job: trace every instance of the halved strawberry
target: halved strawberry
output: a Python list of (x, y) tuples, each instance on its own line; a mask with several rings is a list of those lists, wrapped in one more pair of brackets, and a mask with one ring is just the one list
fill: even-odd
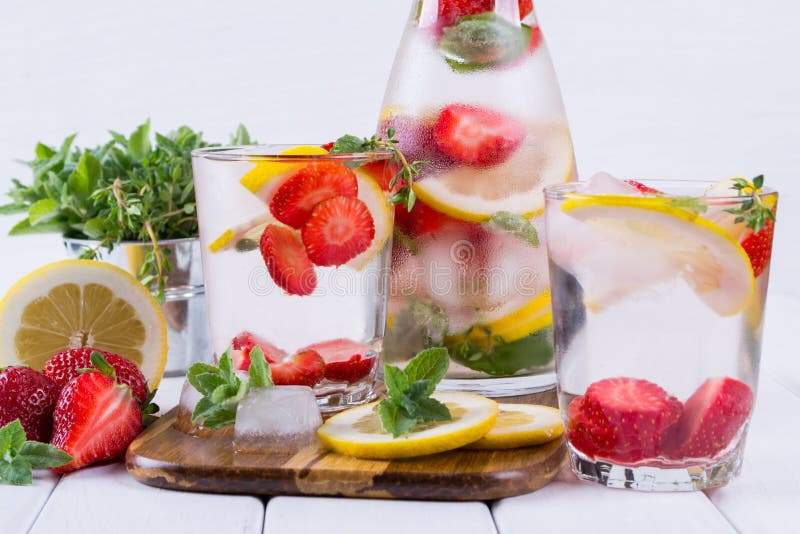
[(377, 355), (370, 345), (353, 341), (348, 339), (342, 338), (315, 344), (303, 350), (312, 350), (320, 354), (325, 363), (325, 378), (332, 381), (341, 381), (353, 383), (367, 376), (375, 367), (378, 360)]
[(287, 356), (286, 352), (265, 340), (249, 332), (243, 332), (233, 338), (231, 343), (232, 355), (235, 370), (248, 370), (250, 366), (250, 351), (256, 346), (260, 347), (268, 364), (277, 363)]
[(765, 225), (759, 232), (755, 233), (749, 230), (747, 236), (742, 240), (741, 245), (749, 257), (753, 271), (754, 276), (758, 277), (764, 270), (771, 258), (773, 237), (774, 235), (774, 221), (771, 219), (766, 219)]
[(670, 456), (680, 459), (687, 458), (711, 458), (726, 448), (746, 421), (752, 408), (754, 398), (752, 390), (747, 384), (729, 377), (707, 379), (685, 403), (683, 413), (678, 424), (674, 440), (668, 448)]
[(142, 431), (142, 417), (139, 404), (127, 385), (115, 383), (114, 379), (97, 372), (87, 372), (74, 377), (64, 386), (55, 409), (53, 433), (51, 444), (73, 456), (73, 461), (61, 467), (55, 468), (56, 472), (65, 473), (96, 462), (114, 459), (123, 455), (132, 441)]
[(117, 381), (130, 387), (134, 396), (141, 402), (145, 401), (148, 395), (147, 381), (140, 369), (135, 363), (117, 354), (88, 347), (65, 350), (54, 355), (44, 365), (43, 372), (61, 387), (65, 386), (71, 379), (78, 375), (78, 369), (94, 368), (91, 359), (91, 352), (99, 352), (114, 369)]
[(271, 364), (270, 368), (273, 382), (277, 385), (303, 385), (312, 387), (318, 383), (323, 379), (325, 371), (325, 363), (321, 356), (315, 350), (304, 350), (279, 363)]
[(368, 248), (375, 236), (374, 221), (366, 204), (358, 198), (336, 197), (320, 203), (316, 206), (302, 230), (302, 238), (310, 261), (319, 266), (339, 266), (346, 263)]
[(315, 162), (307, 165), (281, 185), (270, 202), (270, 211), (277, 220), (294, 228), (299, 229), (305, 224), (315, 206), (323, 201), (337, 196), (356, 197), (358, 193), (357, 178), (351, 169), (339, 163), (333, 162)]
[(682, 403), (653, 382), (640, 379), (619, 377), (601, 380), (589, 385), (579, 406), (575, 407), (584, 421), (572, 433), (591, 442), (596, 455), (623, 464), (656, 457), (661, 453), (662, 445), (670, 439), (682, 412)]
[(660, 195), (664, 194), (663, 192), (654, 188), (648, 186), (638, 181), (632, 180), (624, 180), (624, 182), (634, 187), (640, 192), (644, 194), (656, 194)]
[(514, 118), (495, 111), (464, 104), (452, 104), (442, 110), (434, 127), (434, 139), (440, 150), (461, 163), (477, 165), (490, 165), (502, 163), (519, 147), (526, 135), (526, 126)]
[(301, 296), (310, 295), (316, 287), (317, 279), (315, 271), (304, 246), (294, 230), (273, 224), (269, 224), (265, 229), (260, 240), (260, 250), (269, 273), (274, 282), (289, 294)]

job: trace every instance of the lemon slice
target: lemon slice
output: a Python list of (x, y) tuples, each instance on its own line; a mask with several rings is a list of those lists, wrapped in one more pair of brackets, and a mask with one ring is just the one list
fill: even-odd
[(484, 327), (490, 330), (492, 336), (499, 336), (503, 338), (504, 342), (509, 343), (524, 338), (532, 333), (552, 325), (552, 316), (550, 290), (546, 290), (536, 297), (514, 310), (494, 320), (486, 322), (471, 331), (468, 337), (474, 341), (480, 341), (484, 336)]
[[(747, 254), (736, 240), (716, 224), (688, 210), (671, 206), (674, 199), (661, 197), (645, 198), (617, 195), (600, 195), (587, 197), (577, 196), (563, 200), (561, 211), (601, 231), (595, 238), (599, 253), (607, 259), (585, 268), (596, 270), (591, 277), (578, 276), (584, 290), (584, 299), (589, 309), (602, 310), (607, 304), (602, 293), (594, 291), (592, 280), (603, 290), (610, 286), (612, 279), (618, 279), (621, 285), (617, 289), (624, 292), (628, 272), (633, 270), (644, 273), (660, 264), (666, 265), (667, 269), (659, 267), (662, 273), (673, 273), (682, 277), (703, 301), (720, 316), (734, 315), (743, 309), (755, 291), (755, 282)], [(604, 247), (633, 250), (642, 261), (635, 265), (621, 265), (631, 258), (620, 254), (615, 262), (614, 252)], [(614, 298), (621, 297), (618, 291)]]
[(0, 366), (13, 365), (27, 365), (39, 371), (53, 354), (68, 349), (88, 346), (118, 354), (136, 363), (141, 368), (151, 390), (157, 387), (163, 374), (167, 356), (167, 327), (160, 306), (147, 289), (132, 276), (120, 268), (103, 262), (86, 260), (66, 260), (49, 264), (30, 273), (14, 284), (0, 303)]
[(548, 406), (527, 404), (499, 404), (499, 411), (495, 425), (484, 437), (464, 447), (468, 449), (507, 449), (540, 445), (561, 437), (564, 431), (563, 425), (559, 410)]
[(530, 217), (540, 215), (544, 207), (543, 189), (547, 185), (573, 180), (574, 162), (572, 146), (568, 131), (565, 126), (538, 126), (529, 128), (528, 137), (521, 147), (503, 164), (490, 167), (456, 166), (437, 175), (427, 177), (414, 183), (414, 191), (419, 199), (436, 210), (458, 219), (473, 222), (487, 221), (497, 211), (508, 211)]
[(453, 419), (447, 422), (433, 423), (424, 428), (396, 438), (383, 430), (377, 412), (377, 402), (346, 410), (328, 419), (317, 432), (323, 445), (341, 454), (362, 458), (381, 459), (404, 458), (428, 455), (458, 448), (478, 440), (494, 426), (498, 410), (497, 403), (482, 396), (466, 393), (435, 393), (433, 397), (448, 406)]
[(392, 208), (386, 193), (374, 179), (359, 169), (354, 169), (358, 184), (358, 198), (366, 204), (373, 218), (375, 231), (374, 237), (369, 247), (363, 252), (347, 263), (348, 267), (357, 270), (363, 269), (384, 247), (392, 232)]
[(262, 233), (267, 224), (277, 221), (268, 213), (263, 215), (253, 218), (232, 228), (228, 229), (211, 243), (207, 248), (212, 252), (218, 252), (230, 249), (235, 247), (237, 242), (245, 238), (250, 239), (258, 243)]
[[(272, 161), (256, 160), (255, 167), (242, 177), (240, 181), (242, 185), (260, 198), (264, 199), (269, 197), (269, 192), (277, 189), (282, 181), (275, 178), (286, 177), (288, 173), (303, 167), (308, 162), (296, 163), (288, 163)], [(279, 153), (280, 156), (294, 155), (319, 155), (328, 154), (328, 151), (318, 146), (302, 145), (289, 148)]]

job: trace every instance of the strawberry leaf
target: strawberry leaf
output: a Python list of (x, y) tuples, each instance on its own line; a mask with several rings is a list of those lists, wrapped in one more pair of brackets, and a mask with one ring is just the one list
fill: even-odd
[(102, 374), (116, 381), (116, 374), (115, 369), (111, 365), (105, 358), (102, 353), (97, 351), (93, 351), (90, 356), (90, 360), (93, 366)]

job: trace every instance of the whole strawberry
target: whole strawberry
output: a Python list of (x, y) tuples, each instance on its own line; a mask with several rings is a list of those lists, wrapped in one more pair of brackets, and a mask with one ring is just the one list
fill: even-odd
[(49, 441), (51, 434), (54, 408), (59, 394), (59, 386), (52, 380), (43, 374), (28, 367), (17, 366), (4, 368), (0, 373), (0, 428), (19, 418), (28, 440), (37, 441)]
[(62, 473), (69, 472), (93, 463), (117, 458), (124, 454), (130, 444), (141, 431), (143, 426), (140, 405), (132, 394), (129, 386), (117, 382), (114, 369), (98, 351), (91, 355), (93, 366), (98, 369), (80, 373), (68, 381), (60, 393), (53, 417), (53, 433), (51, 444), (72, 456), (72, 462), (53, 470)]
[(100, 352), (104, 358), (114, 369), (117, 381), (130, 387), (135, 397), (142, 403), (146, 401), (148, 394), (148, 389), (146, 379), (136, 364), (125, 358), (116, 354), (87, 347), (64, 351), (56, 354), (50, 358), (44, 367), (43, 372), (57, 384), (62, 387), (79, 374), (78, 369), (90, 368), (94, 367), (91, 361), (91, 352)]

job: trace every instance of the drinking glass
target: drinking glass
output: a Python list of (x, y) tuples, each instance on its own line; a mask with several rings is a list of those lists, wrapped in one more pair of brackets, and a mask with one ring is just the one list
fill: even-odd
[(331, 154), (316, 146), (271, 145), (199, 149), (193, 152), (198, 218), (213, 353), (216, 359), (230, 347), (237, 370), (249, 367), (251, 349), (259, 345), (270, 364), (274, 381), (279, 384), (313, 386), (320, 408), (327, 411), (365, 402), (374, 397), (374, 382), (382, 346), (386, 315), (386, 295), (393, 214), (386, 189), (388, 153)]
[[(617, 182), (612, 190), (579, 183), (556, 185), (546, 188), (546, 218), (553, 306), (559, 402), (565, 424), (572, 468), (578, 477), (610, 486), (652, 491), (705, 489), (725, 485), (740, 472), (747, 430), (756, 392), (777, 195), (772, 189), (732, 188), (733, 180), (715, 184), (692, 181)], [(760, 215), (759, 231), (747, 226)]]

